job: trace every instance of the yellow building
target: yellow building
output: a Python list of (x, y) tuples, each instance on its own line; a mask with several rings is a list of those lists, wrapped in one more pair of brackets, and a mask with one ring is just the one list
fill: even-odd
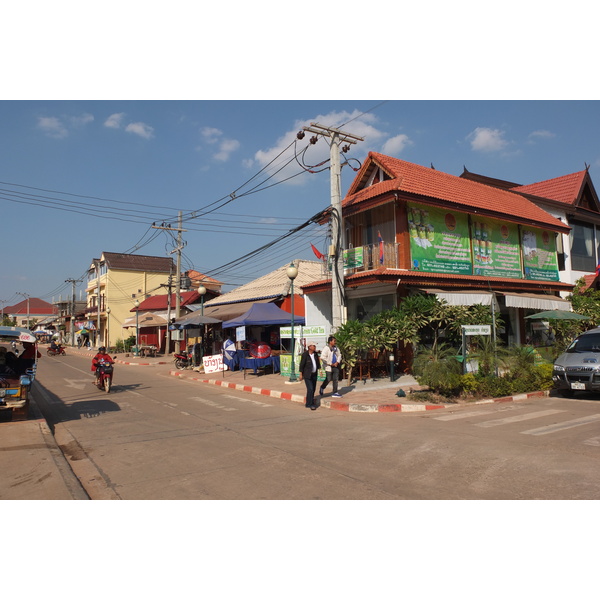
[(99, 259), (93, 259), (87, 275), (86, 296), (86, 307), (85, 312), (90, 333), (90, 342), (95, 346), (104, 345), (108, 347), (114, 346), (117, 340), (127, 338), (130, 333), (123, 326), (124, 321), (132, 315), (131, 310), (139, 303), (153, 295), (166, 294), (170, 279), (174, 287), (176, 270), (173, 258), (104, 252)]

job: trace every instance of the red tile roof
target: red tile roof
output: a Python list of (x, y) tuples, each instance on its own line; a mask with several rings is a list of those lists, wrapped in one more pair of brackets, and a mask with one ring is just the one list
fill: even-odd
[(565, 203), (571, 205), (575, 204), (579, 196), (587, 171), (585, 170), (579, 172), (527, 185), (518, 186), (510, 189), (514, 192), (525, 193)]
[[(168, 294), (156, 295), (146, 299), (141, 302), (137, 310), (141, 312), (146, 312), (150, 311), (163, 310), (167, 310), (167, 300)], [(193, 304), (200, 301), (200, 296), (197, 291), (180, 292), (181, 301), (180, 306), (185, 306), (189, 304)], [(176, 302), (176, 298), (175, 294), (171, 294), (171, 307), (175, 309)], [(135, 307), (130, 312), (135, 312)]]
[[(425, 202), (429, 199), (455, 204), (458, 210), (462, 209), (469, 212), (485, 211), (489, 213), (496, 213), (498, 218), (513, 219), (522, 222), (531, 222), (556, 231), (569, 232), (568, 227), (524, 197), (512, 192), (492, 187), (419, 165), (371, 151), (342, 204), (343, 208), (348, 208), (365, 200), (392, 191), (400, 191), (417, 196), (416, 200), (421, 200)], [(357, 190), (368, 168), (373, 162), (383, 168), (393, 179), (383, 181), (358, 191)]]
[[(29, 300), (29, 315), (52, 315), (57, 314), (58, 310), (55, 306), (39, 298), (30, 297)], [(28, 315), (28, 302), (26, 298), (24, 300), (12, 306), (8, 306), (4, 307), (3, 312), (6, 314), (17, 315), (15, 314)]]

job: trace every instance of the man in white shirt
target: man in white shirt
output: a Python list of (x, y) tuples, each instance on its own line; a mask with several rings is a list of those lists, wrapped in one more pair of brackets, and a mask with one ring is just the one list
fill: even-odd
[(336, 340), (334, 336), (329, 336), (327, 344), (321, 352), (321, 360), (325, 366), (326, 374), (326, 380), (321, 386), (319, 392), (322, 397), (325, 389), (331, 380), (333, 383), (333, 391), (332, 398), (339, 398), (343, 397), (338, 392), (338, 387), (340, 368), (342, 361), (342, 356), (336, 344)]

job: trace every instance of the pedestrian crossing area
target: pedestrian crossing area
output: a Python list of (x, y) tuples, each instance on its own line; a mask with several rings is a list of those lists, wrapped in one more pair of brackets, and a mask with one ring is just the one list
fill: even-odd
[[(565, 409), (553, 408), (532, 410), (531, 407), (521, 407), (516, 406), (509, 408), (504, 408), (499, 411), (509, 413), (508, 415), (491, 419), (489, 411), (476, 410), (463, 412), (459, 411), (434, 417), (434, 420), (447, 422), (458, 421), (466, 419), (473, 419), (472, 426), (484, 429), (509, 426), (520, 424), (524, 427), (519, 433), (525, 435), (538, 437), (550, 435), (577, 428), (581, 428), (585, 432), (589, 431), (593, 436), (582, 441), (584, 445), (600, 447), (600, 413), (595, 413), (575, 418)], [(536, 420), (541, 422), (536, 424)]]

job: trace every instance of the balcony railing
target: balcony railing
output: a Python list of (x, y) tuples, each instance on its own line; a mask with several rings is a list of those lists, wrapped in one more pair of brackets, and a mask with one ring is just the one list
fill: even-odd
[(344, 266), (346, 274), (375, 270), (381, 268), (397, 268), (398, 264), (398, 243), (387, 243), (383, 242), (383, 254), (381, 257), (380, 244), (374, 244), (366, 245), (344, 251)]

